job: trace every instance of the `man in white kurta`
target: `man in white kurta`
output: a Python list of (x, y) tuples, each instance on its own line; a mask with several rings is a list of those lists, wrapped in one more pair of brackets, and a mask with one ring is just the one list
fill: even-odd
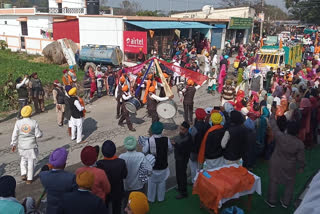
[(21, 168), (21, 176), (22, 180), (27, 180), (27, 184), (31, 184), (33, 179), (34, 173), (34, 167), (38, 154), (38, 147), (36, 139), (42, 137), (42, 132), (39, 128), (38, 122), (30, 118), (32, 111), (32, 107), (28, 105), (23, 107), (21, 111), (21, 116), (24, 118), (16, 121), (14, 129), (12, 135), (12, 139), (11, 144), (13, 153), (18, 146), (18, 150), (21, 157), (20, 170)]
[(165, 197), (166, 185), (166, 181), (170, 174), (168, 166), (168, 157), (169, 153), (173, 151), (173, 147), (171, 143), (169, 138), (162, 136), (163, 126), (162, 122), (154, 122), (151, 127), (152, 136), (149, 138), (147, 143), (143, 147), (142, 151), (146, 154), (153, 154), (156, 160), (153, 169), (152, 174), (148, 181), (148, 201), (155, 202), (156, 196), (159, 202), (163, 201)]

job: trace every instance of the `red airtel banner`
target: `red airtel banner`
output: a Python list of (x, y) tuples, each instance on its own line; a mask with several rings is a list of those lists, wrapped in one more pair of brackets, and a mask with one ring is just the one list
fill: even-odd
[(139, 49), (142, 48), (143, 53), (146, 54), (147, 54), (147, 32), (133, 31), (124, 31), (123, 33), (124, 51), (124, 52), (133, 53), (139, 53)]

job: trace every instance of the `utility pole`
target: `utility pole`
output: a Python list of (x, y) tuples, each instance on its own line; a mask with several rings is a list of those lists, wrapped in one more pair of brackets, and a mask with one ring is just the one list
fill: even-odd
[(264, 0), (261, 0), (261, 16), (260, 31), (260, 41), (262, 39), (263, 29), (264, 15), (263, 8), (264, 10)]
[(187, 12), (189, 12), (189, 0), (187, 0)]
[(169, 13), (171, 17), (172, 5), (172, 0), (169, 0), (169, 1), (170, 8)]

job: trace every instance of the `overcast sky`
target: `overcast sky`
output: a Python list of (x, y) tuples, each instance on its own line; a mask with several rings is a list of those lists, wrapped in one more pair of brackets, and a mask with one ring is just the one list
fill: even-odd
[[(142, 7), (143, 10), (154, 10), (161, 9), (159, 10), (169, 11), (170, 9), (170, 1), (171, 3), (171, 9), (174, 10), (187, 10), (189, 3), (189, 8), (190, 10), (194, 9), (198, 9), (205, 5), (213, 5), (216, 7), (220, 6), (220, 8), (223, 4), (219, 3), (224, 0), (136, 0), (134, 1), (139, 2)], [(284, 10), (286, 10), (284, 0), (266, 0), (264, 1), (268, 4), (275, 5), (279, 7)], [(115, 7), (119, 7), (120, 3), (123, 0), (108, 0), (107, 5), (110, 6)]]

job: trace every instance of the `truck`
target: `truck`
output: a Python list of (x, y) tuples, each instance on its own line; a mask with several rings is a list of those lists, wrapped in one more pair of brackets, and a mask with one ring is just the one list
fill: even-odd
[(286, 67), (286, 65), (290, 65), (291, 67), (295, 67), (298, 62), (302, 62), (302, 55), (303, 45), (299, 43), (288, 46), (283, 46), (281, 49), (278, 45), (272, 46), (265, 46), (261, 47), (259, 51), (256, 54), (255, 59), (256, 62), (246, 68), (250, 70), (250, 74), (253, 70), (258, 69), (262, 72), (263, 76), (265, 76), (266, 72), (270, 70), (271, 67), (273, 67), (275, 71), (278, 68), (282, 69)]
[(81, 47), (81, 50), (79, 54), (79, 58), (78, 63), (80, 67), (87, 71), (90, 66), (95, 70), (97, 65), (107, 66), (108, 65), (119, 66), (122, 62), (123, 58), (123, 54), (119, 46), (98, 45), (94, 44), (89, 44)]

